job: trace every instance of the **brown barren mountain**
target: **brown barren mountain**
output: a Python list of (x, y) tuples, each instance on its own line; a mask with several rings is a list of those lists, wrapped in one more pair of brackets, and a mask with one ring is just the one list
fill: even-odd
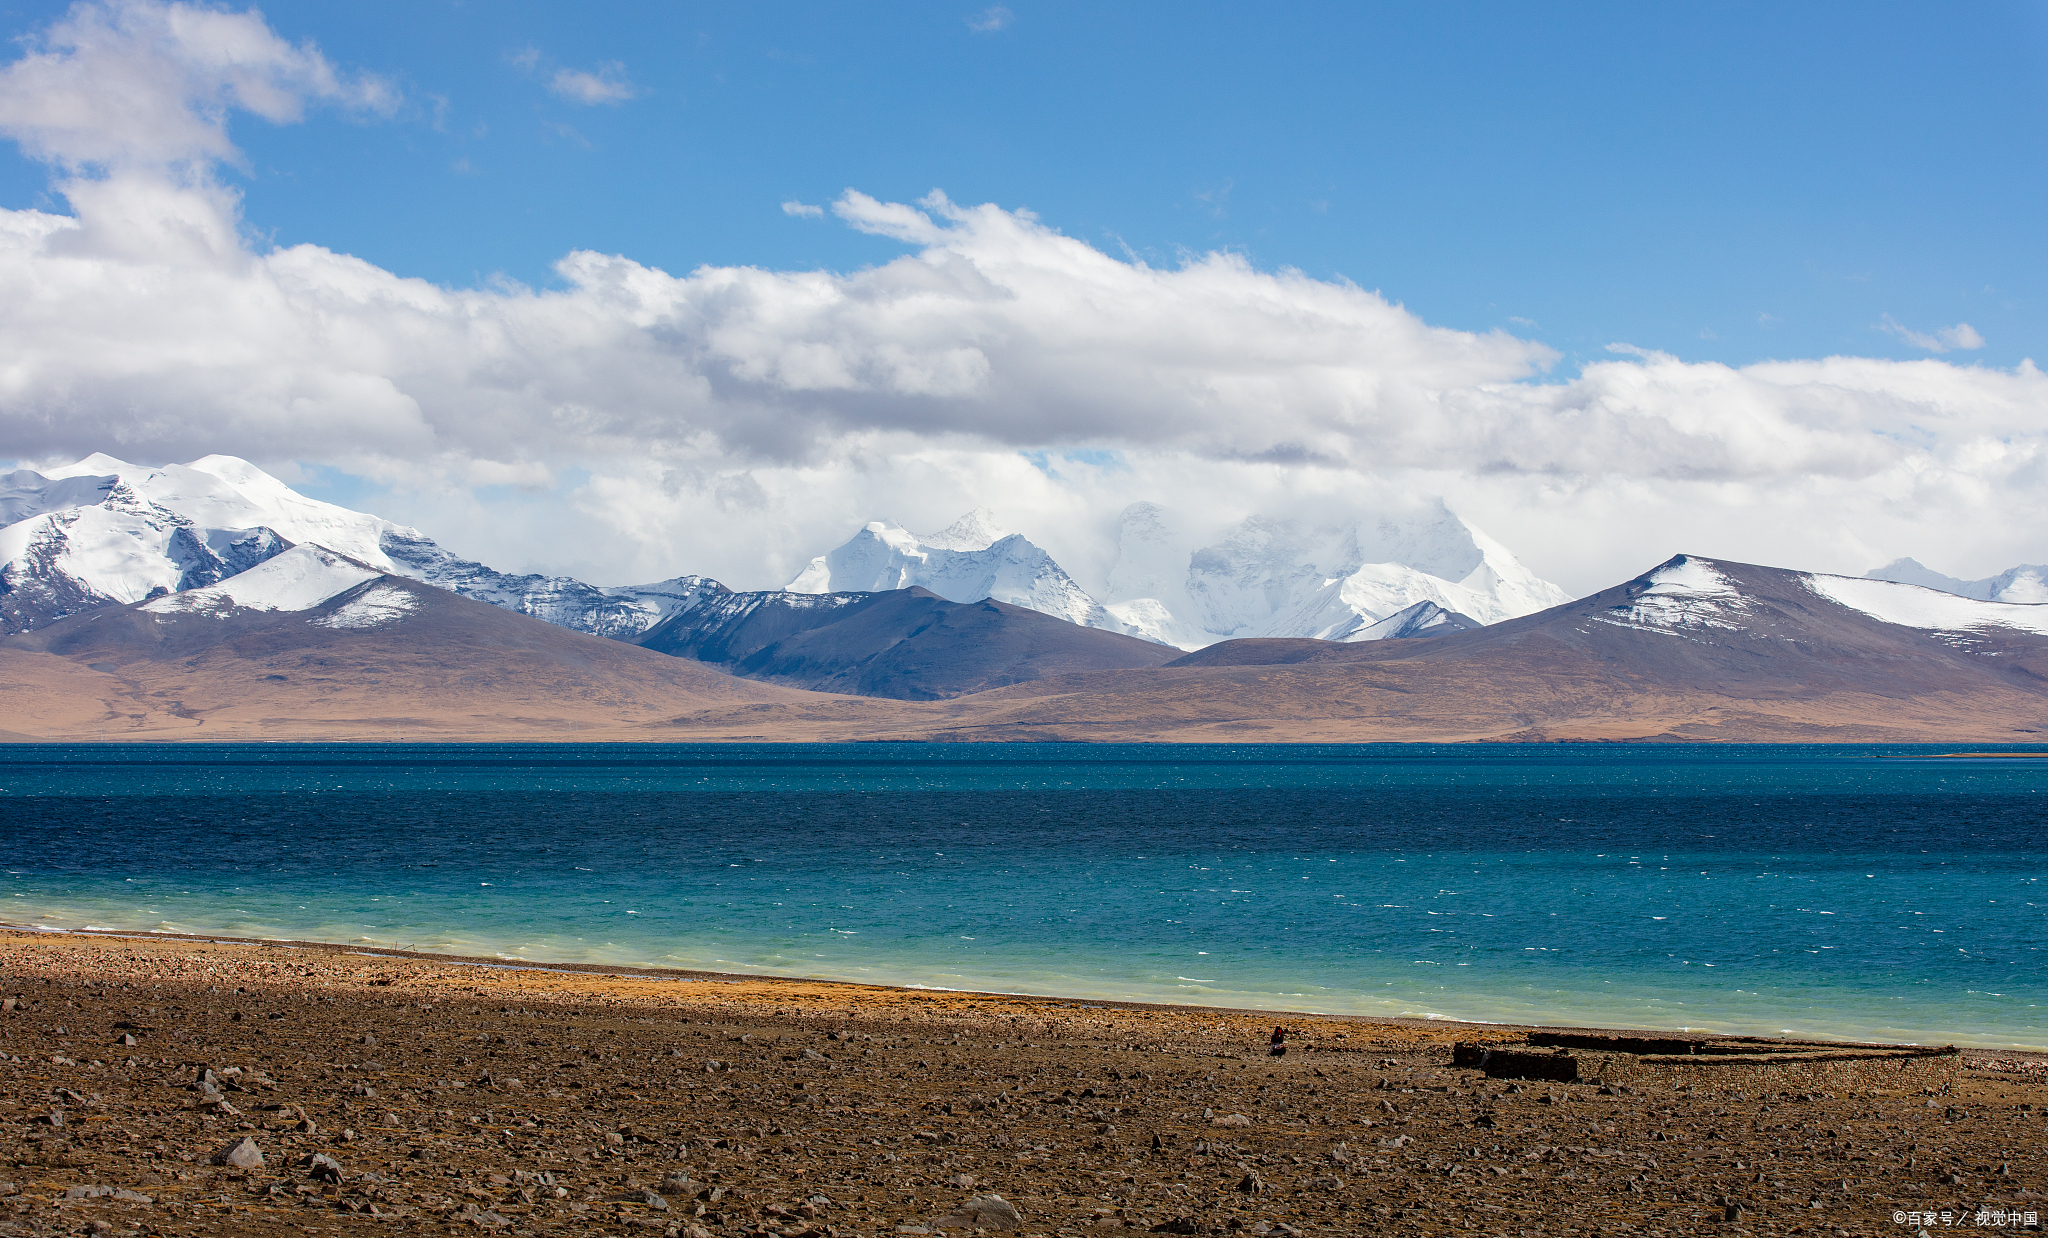
[[(1536, 615), (1446, 637), (1351, 644), (1299, 641), (1228, 641), (1161, 667), (1060, 675), (944, 701), (912, 702), (838, 696), (746, 681), (692, 661), (576, 634), (389, 576), (300, 612), (163, 617), (138, 607), (107, 608), (0, 643), (1, 729), (23, 738), (456, 740), (1350, 742), (1622, 740), (2040, 742), (2048, 733), (2048, 607), (2001, 606), (1878, 581), (1885, 607), (1942, 611), (1939, 624), (1889, 622), (1828, 596), (1830, 577), (1681, 556), (1633, 581)], [(322, 619), (379, 587), (404, 591), (415, 603), (402, 618), (368, 630), (322, 626)]]
[[(819, 702), (828, 710), (843, 699), (734, 678), (702, 664), (574, 632), (395, 576), (381, 576), (301, 610), (160, 613), (135, 604), (91, 611), (0, 643), (0, 728), (23, 737), (81, 739), (437, 739), (582, 738), (709, 708), (738, 713), (768, 705)], [(373, 626), (351, 626), (335, 617), (374, 592), (376, 605), (395, 616)]]
[(1125, 738), (1351, 741), (1564, 740), (1670, 739), (1766, 742), (2048, 740), (2048, 608), (1966, 602), (1912, 586), (1850, 581), (1895, 592), (1883, 604), (1906, 611), (1954, 602), (1967, 626), (1928, 628), (1885, 621), (1828, 597), (1806, 573), (1681, 556), (1621, 586), (1527, 617), (1437, 638), (1352, 644), (1298, 640), (1242, 640), (1211, 646), (1152, 672), (1054, 678), (980, 695), (975, 702), (1013, 701), (1004, 725), (1058, 727), (1061, 738), (1079, 738), (1089, 726)]

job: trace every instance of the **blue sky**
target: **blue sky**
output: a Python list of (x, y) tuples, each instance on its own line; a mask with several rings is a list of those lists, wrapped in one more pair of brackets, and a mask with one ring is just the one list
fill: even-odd
[(402, 3), (219, 5), (107, 0), (0, 9), (0, 292), (0, 459), (47, 465), (99, 450), (144, 463), (237, 454), (323, 495), (421, 527), (458, 552), (501, 566), (624, 584), (689, 571), (768, 588), (873, 518), (933, 531), (980, 505), (1047, 547), (1091, 589), (1108, 579), (1126, 506), (1156, 501), (1218, 531), (1251, 516), (1338, 529), (1442, 499), (1571, 591), (1604, 588), (1678, 552), (1855, 573), (1905, 555), (1966, 579), (2048, 559), (2048, 414), (2043, 208), (2048, 4), (1309, 5)]
[[(1882, 323), (1921, 332), (1968, 321), (1987, 343), (1972, 359), (2005, 366), (2042, 350), (2048, 5), (2026, 4), (1193, 5), (1012, 3), (992, 22), (977, 5), (370, 3), (270, 3), (262, 10), (286, 39), (313, 39), (334, 63), (391, 77), (408, 100), (395, 118), (369, 121), (316, 109), (298, 126), (237, 119), (248, 226), (281, 244), (311, 241), (441, 283), (552, 282), (550, 263), (577, 247), (625, 254), (678, 274), (705, 263), (845, 269), (888, 260), (902, 245), (781, 212), (783, 200), (825, 203), (849, 186), (891, 201), (943, 188), (955, 201), (1027, 208), (1065, 234), (1170, 265), (1183, 250), (1233, 249), (1265, 269), (1285, 266), (1378, 289), (1435, 324), (1478, 330), (1502, 327), (1583, 360), (1615, 341), (1733, 364), (1771, 357), (1926, 355)], [(588, 106), (548, 90), (562, 69), (623, 81), (632, 97)], [(47, 170), (9, 151), (0, 188), (10, 206), (46, 200)], [(51, 4), (9, 7), (4, 24), (20, 35), (64, 11)]]

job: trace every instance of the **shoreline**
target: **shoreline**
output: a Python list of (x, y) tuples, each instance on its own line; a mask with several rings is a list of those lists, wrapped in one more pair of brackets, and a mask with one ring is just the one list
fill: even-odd
[(467, 967), (500, 972), (633, 979), (662, 982), (813, 986), (859, 992), (877, 991), (909, 996), (954, 997), (990, 1002), (1023, 1001), (1073, 1009), (1211, 1015), (1258, 1021), (1275, 1018), (1466, 1032), (1486, 1038), (1495, 1032), (1522, 1035), (1533, 1032), (1664, 1037), (1679, 1033), (1704, 1040), (1737, 1040), (1784, 1044), (1827, 1043), (1855, 1046), (1881, 1043), (1908, 1046), (1954, 1045), (1967, 1058), (2028, 1059), (2048, 1064), (2048, 1047), (1969, 1045), (1953, 1041), (1869, 1041), (1822, 1033), (1794, 1037), (1604, 1024), (1532, 1023), (1411, 1016), (1391, 1016), (1082, 997), (993, 990), (944, 988), (829, 978), (616, 964), (512, 960), (497, 957), (410, 950), (307, 939), (242, 937), (229, 935), (151, 932), (138, 930), (48, 928), (0, 920), (0, 939), (8, 935), (242, 946), (321, 952), (352, 958), (401, 960), (430, 966)]
[[(870, 747), (893, 744), (908, 747), (1040, 746), (1055, 747), (1262, 747), (1285, 748), (1330, 747), (1525, 747), (1541, 749), (1583, 747), (1808, 748), (1930, 746), (1963, 743), (2009, 743), (2036, 751), (1963, 751), (1904, 755), (1902, 759), (1963, 758), (2048, 758), (2048, 742), (1934, 736), (1921, 738), (1767, 739), (1661, 734), (1543, 738), (1504, 736), (1433, 738), (1332, 738), (1258, 739), (1200, 734), (1192, 738), (1103, 738), (1085, 734), (1050, 739), (1040, 732), (1010, 738), (912, 735), (845, 738), (782, 738), (759, 735), (670, 736), (606, 731), (536, 735), (472, 736), (358, 734), (269, 736), (234, 733), (147, 732), (116, 735), (39, 735), (0, 729), (0, 745), (60, 747), (122, 747), (148, 743), (172, 748), (200, 743), (227, 746), (338, 746), (546, 747), (566, 745), (671, 747)], [(887, 698), (849, 697), (854, 702)]]
[[(1028, 1238), (1132, 1238), (1140, 1232), (1278, 1238), (1471, 1233), (1828, 1235), (1883, 1232), (1910, 1208), (2035, 1219), (2048, 1208), (2048, 1058), (1978, 1055), (1933, 1072), (1743, 1074), (1615, 1084), (1496, 1076), (1460, 1063), (1453, 1042), (1517, 1049), (1515, 1029), (1432, 1020), (1389, 1021), (952, 992), (657, 969), (521, 968), (455, 956), (201, 937), (11, 929), (0, 931), (0, 1116), (12, 1142), (0, 1145), (0, 1233), (257, 1238), (299, 1227), (348, 1234), (661, 1235), (665, 1238), (860, 1238), (953, 1232), (976, 1224)], [(1275, 1022), (1287, 1028), (1287, 1055), (1266, 1051)]]

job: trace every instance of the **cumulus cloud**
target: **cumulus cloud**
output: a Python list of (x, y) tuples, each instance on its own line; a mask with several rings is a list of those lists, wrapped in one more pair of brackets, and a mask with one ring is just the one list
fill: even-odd
[(277, 124), (297, 121), (309, 100), (327, 100), (386, 114), (399, 102), (396, 90), (375, 76), (344, 77), (310, 43), (291, 44), (272, 31), (258, 13), (230, 13), (201, 5), (118, 0), (111, 3), (78, 3), (30, 44), (26, 55), (0, 71), (0, 128), (29, 154), (73, 173), (177, 166), (194, 167), (239, 158), (225, 131), (230, 111), (247, 111)]
[[(204, 173), (233, 154), (226, 123), (235, 109), (284, 123), (318, 100), (366, 107), (369, 96), (308, 46), (287, 44), (252, 14), (133, 4), (78, 7), (0, 77), (0, 126), (58, 169), (70, 213), (0, 210), (0, 432), (18, 458), (51, 460), (101, 449), (145, 461), (234, 453), (277, 467), (330, 465), (395, 487), (377, 507), (505, 567), (573, 571), (611, 583), (697, 569), (748, 587), (772, 586), (868, 518), (939, 528), (968, 507), (991, 504), (1084, 575), (1104, 570), (1115, 513), (1135, 498), (1227, 512), (1359, 509), (1417, 489), (1444, 494), (1561, 584), (1594, 589), (1678, 550), (1854, 571), (1905, 553), (1966, 576), (2044, 553), (2015, 540), (2039, 524), (2048, 481), (2048, 382), (2038, 370), (1845, 357), (1730, 367), (1626, 348), (1559, 379), (1550, 349), (1510, 334), (1435, 327), (1377, 291), (1211, 252), (1162, 267), (1108, 255), (1019, 210), (950, 201), (886, 202), (849, 188), (829, 208), (846, 225), (905, 245), (898, 259), (852, 273), (706, 266), (677, 275), (621, 256), (579, 250), (559, 261), (560, 288), (440, 288), (314, 245), (250, 248), (233, 199)], [(99, 101), (98, 81), (141, 64), (152, 105)], [(470, 487), (510, 485), (536, 493), (487, 509)], [(1947, 555), (1912, 540), (1941, 535)]]
[(1954, 350), (1970, 351), (1985, 347), (1985, 339), (1969, 323), (1958, 323), (1952, 326), (1939, 328), (1930, 333), (1919, 332), (1905, 327), (1888, 314), (1883, 316), (1879, 329), (1894, 335), (1917, 348), (1937, 353), (1944, 353)]
[[(575, 451), (722, 453), (770, 464), (823, 459), (846, 434), (901, 431), (1018, 449), (1072, 446), (1172, 449), (1207, 458), (1358, 468), (1443, 468), (1567, 477), (1607, 474), (1688, 479), (1864, 475), (1966, 428), (2028, 437), (2041, 394), (2038, 372), (1850, 359), (1733, 368), (1649, 355), (1592, 364), (1568, 382), (1535, 382), (1554, 358), (1544, 346), (1508, 335), (1435, 328), (1373, 291), (1210, 253), (1164, 269), (1111, 257), (1016, 210), (957, 206), (936, 193), (918, 204), (886, 203), (850, 190), (832, 208), (854, 226), (916, 247), (898, 260), (853, 273), (709, 266), (677, 276), (617, 255), (577, 252), (560, 261), (561, 291), (441, 289), (308, 244), (258, 255), (235, 250), (233, 221), (208, 214), (219, 203), (166, 186), (114, 179), (74, 197), (73, 217), (17, 211), (0, 228), (0, 272), (19, 292), (0, 312), (15, 357), (14, 431), (32, 406), (88, 423), (98, 410), (152, 407), (140, 426), (160, 448), (210, 433), (225, 413), (272, 454), (292, 448), (548, 458)], [(178, 265), (128, 254), (82, 262), (64, 242), (111, 216), (129, 227), (215, 238)]]
[(623, 64), (618, 62), (608, 62), (599, 66), (595, 72), (565, 68), (556, 71), (548, 80), (548, 89), (555, 95), (583, 105), (617, 104), (636, 97), (638, 90), (627, 76)]
[(822, 218), (824, 214), (823, 208), (817, 205), (807, 204), (797, 200), (788, 200), (781, 204), (782, 211), (787, 215), (800, 218)]

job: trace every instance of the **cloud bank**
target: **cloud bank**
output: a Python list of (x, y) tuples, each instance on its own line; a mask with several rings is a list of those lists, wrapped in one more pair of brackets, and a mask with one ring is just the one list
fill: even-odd
[[(310, 106), (389, 108), (393, 92), (280, 37), (257, 16), (171, 4), (79, 5), (0, 75), (0, 130), (51, 166), (71, 212), (0, 211), (0, 427), (8, 455), (35, 461), (104, 450), (146, 461), (235, 453), (274, 466), (323, 464), (397, 487), (384, 509), (509, 568), (547, 567), (605, 580), (699, 569), (759, 587), (875, 516), (936, 528), (981, 503), (1088, 571), (1115, 511), (1137, 498), (1214, 511), (1369, 503), (1420, 488), (1445, 494), (1533, 565), (1576, 590), (1607, 584), (1677, 550), (1854, 571), (1908, 553), (1949, 572), (1982, 574), (2027, 556), (2040, 520), (2048, 382), (2039, 371), (1845, 357), (1728, 367), (1624, 348), (1562, 380), (1548, 348), (1512, 335), (1435, 327), (1377, 291), (1207, 252), (1165, 268), (1104, 254), (1019, 209), (954, 203), (937, 190), (917, 203), (886, 203), (849, 188), (829, 208), (842, 224), (903, 243), (901, 258), (852, 273), (707, 266), (677, 275), (619, 256), (579, 250), (558, 262), (559, 288), (441, 288), (311, 244), (271, 250), (245, 241), (237, 199), (213, 174), (238, 158), (227, 131), (235, 112), (288, 124)], [(1921, 347), (1970, 348), (1982, 342), (1960, 323)], [(478, 498), (474, 486), (528, 487), (526, 497)]]

